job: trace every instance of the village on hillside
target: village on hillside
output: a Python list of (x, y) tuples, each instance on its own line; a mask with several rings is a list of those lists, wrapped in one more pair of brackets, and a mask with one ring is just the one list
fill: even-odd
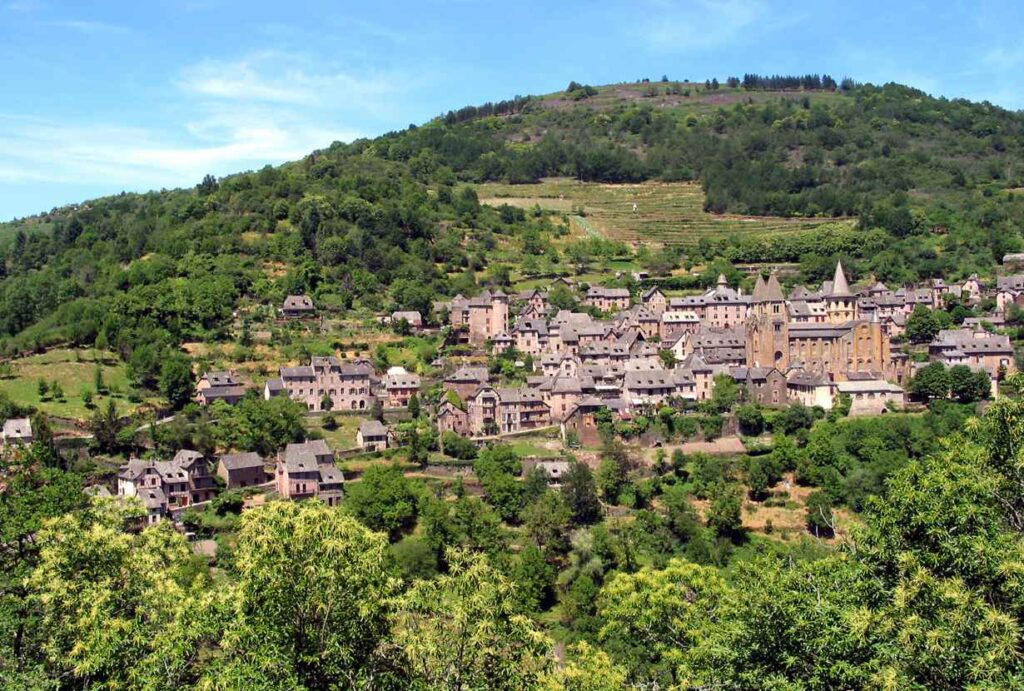
[[(407, 334), (434, 333), (451, 347), (429, 364), (434, 375), (426, 378), (399, 365), (383, 369), (370, 357), (313, 356), (306, 362), (281, 367), (258, 388), (234, 371), (206, 371), (199, 376), (193, 399), (198, 406), (237, 405), (249, 396), (292, 399), (311, 416), (326, 416), (336, 426), (336, 416), (354, 416), (347, 448), (334, 448), (322, 437), (297, 441), (268, 456), (256, 452), (208, 454), (186, 449), (165, 460), (133, 457), (116, 472), (116, 483), (94, 485), (90, 492), (140, 500), (149, 523), (180, 518), (187, 508), (207, 504), (221, 490), (241, 490), (291, 499), (319, 498), (331, 506), (343, 501), (347, 479), (343, 459), (408, 450), (411, 461), (428, 433), (442, 452), (522, 439), (544, 440), (525, 449), (542, 452), (528, 466), (542, 468), (555, 484), (568, 459), (616, 436), (641, 449), (668, 447), (674, 439), (650, 420), (672, 420), (682, 446), (723, 453), (743, 452), (742, 439), (762, 432), (748, 411), (802, 409), (817, 415), (882, 416), (941, 397), (980, 400), (999, 396), (1000, 384), (1017, 370), (1011, 338), (999, 332), (1006, 316), (1024, 304), (1024, 276), (1003, 276), (993, 285), (983, 285), (976, 275), (958, 284), (933, 279), (927, 285), (891, 288), (877, 281), (851, 287), (840, 263), (831, 279), (814, 289), (796, 285), (786, 295), (775, 273), (757, 276), (750, 293), (729, 284), (724, 275), (700, 294), (668, 295), (652, 280), (635, 289), (582, 284), (569, 277), (556, 277), (548, 288), (509, 293), (486, 289), (477, 295), (434, 302), (432, 314), (406, 311), (380, 316), (379, 326)], [(295, 294), (278, 306), (280, 320), (316, 322), (318, 309), (310, 297)], [(3, 446), (13, 448), (33, 441), (32, 421), (28, 417), (8, 419), (3, 426)], [(983, 317), (969, 317), (946, 329), (929, 317), (953, 302), (977, 314), (982, 305), (991, 308)], [(552, 292), (571, 295), (578, 306), (574, 311), (554, 306)], [(947, 371), (960, 375), (945, 379), (935, 377)], [(410, 434), (408, 418), (420, 421)]]

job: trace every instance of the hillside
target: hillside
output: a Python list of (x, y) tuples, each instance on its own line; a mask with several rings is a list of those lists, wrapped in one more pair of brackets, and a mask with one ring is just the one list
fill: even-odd
[(638, 183), (607, 184), (582, 182), (567, 178), (546, 178), (535, 184), (486, 183), (476, 186), (481, 202), (493, 206), (509, 205), (528, 210), (536, 208), (567, 214), (571, 223), (579, 233), (637, 245), (655, 243), (691, 248), (702, 240), (739, 239), (745, 237), (769, 237), (812, 230), (834, 220), (826, 218), (796, 218), (711, 214), (704, 210), (705, 197), (700, 185), (694, 182), (645, 181)]
[[(664, 244), (656, 269), (722, 258), (745, 261), (803, 261), (808, 268), (824, 265), (815, 258), (842, 255), (854, 275), (872, 273), (888, 283), (993, 270), (997, 258), (1021, 246), (1024, 116), (984, 104), (936, 99), (908, 87), (841, 84), (817, 78), (748, 78), (733, 85), (664, 82), (587, 87), (454, 111), (427, 124), (373, 139), (333, 145), (294, 163), (217, 180), (209, 178), (193, 189), (107, 197), (0, 226), (4, 278), (0, 282), (0, 334), (5, 352), (54, 343), (91, 345), (99, 336), (126, 357), (142, 339), (155, 348), (228, 336), (233, 309), (248, 304), (274, 304), (288, 293), (309, 292), (329, 314), (362, 313), (391, 308), (425, 309), (434, 296), (477, 291), (482, 283), (504, 283), (571, 270), (573, 246), (594, 234), (616, 241)], [(615, 245), (586, 248), (601, 261), (636, 261), (628, 247)], [(817, 225), (838, 219), (830, 233), (817, 233)]]

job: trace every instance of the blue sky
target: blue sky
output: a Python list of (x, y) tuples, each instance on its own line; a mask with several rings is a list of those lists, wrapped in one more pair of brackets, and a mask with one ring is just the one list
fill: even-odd
[(191, 0), (98, 1), (0, 0), (0, 220), (106, 194), (193, 185), (207, 172), (221, 175), (297, 158), (333, 141), (380, 134), (464, 105), (563, 88), (571, 79), (594, 84), (658, 77), (701, 79), (735, 74), (824, 72), (879, 83), (898, 80), (937, 95), (985, 100), (1010, 108), (1024, 108), (1024, 4), (1013, 0), (966, 2), (707, 0), (520, 0), (510, 3), (457, 0), (342, 2)]

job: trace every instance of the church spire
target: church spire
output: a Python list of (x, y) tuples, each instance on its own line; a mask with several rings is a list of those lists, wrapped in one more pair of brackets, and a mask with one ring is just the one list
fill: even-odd
[(758, 303), (765, 300), (765, 295), (766, 285), (763, 278), (759, 272), (752, 293), (752, 298), (753, 302)]
[(764, 299), (768, 301), (777, 302), (784, 301), (784, 296), (776, 275), (774, 270), (770, 275), (765, 287)]
[(836, 297), (851, 297), (852, 293), (850, 289), (841, 264), (841, 261), (837, 261), (835, 272), (832, 285), (832, 290), (830, 295)]

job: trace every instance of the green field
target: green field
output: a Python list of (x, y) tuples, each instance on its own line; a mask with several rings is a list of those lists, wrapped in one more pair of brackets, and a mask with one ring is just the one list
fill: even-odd
[(369, 418), (351, 415), (333, 414), (334, 419), (339, 423), (336, 430), (326, 430), (322, 427), (324, 416), (309, 416), (304, 419), (308, 430), (319, 432), (333, 451), (340, 451), (354, 448), (356, 444), (356, 433), (360, 424)]
[[(83, 350), (57, 349), (45, 353), (12, 360), (12, 377), (0, 379), (0, 392), (6, 393), (12, 401), (20, 405), (34, 407), (50, 415), (83, 420), (89, 417), (92, 411), (86, 407), (81, 395), (83, 388), (88, 388), (93, 394), (93, 406), (105, 405), (109, 397), (114, 399), (120, 413), (125, 414), (133, 412), (145, 404), (159, 402), (154, 399), (138, 404), (130, 402), (126, 395), (131, 387), (124, 364), (112, 353), (103, 354), (100, 365), (104, 384), (111, 391), (109, 396), (96, 395), (94, 381), (97, 364), (95, 360), (96, 350)], [(64, 401), (57, 400), (48, 394), (44, 399), (39, 396), (38, 383), (41, 378), (49, 385), (57, 381), (63, 391)]]
[[(709, 214), (703, 210), (704, 194), (699, 184), (686, 182), (650, 182), (620, 185), (581, 182), (564, 178), (551, 178), (535, 184), (484, 183), (476, 186), (481, 202), (495, 206), (506, 204), (523, 208), (538, 207), (569, 214), (575, 230), (579, 235), (598, 234), (611, 239), (634, 243), (639, 241), (691, 245), (706, 237), (723, 237), (788, 233), (812, 229), (827, 223), (836, 223), (834, 219), (795, 219), (771, 217), (751, 217)], [(582, 216), (572, 212), (582, 207)], [(635, 202), (638, 210), (632, 211)]]

